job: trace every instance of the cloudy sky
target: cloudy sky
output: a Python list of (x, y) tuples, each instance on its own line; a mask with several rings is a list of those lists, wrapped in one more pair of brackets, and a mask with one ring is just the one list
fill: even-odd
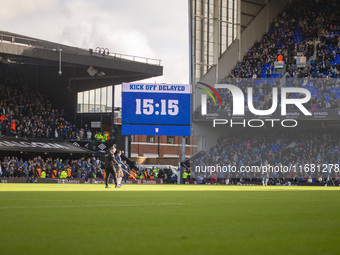
[(149, 82), (188, 83), (188, 55), (188, 14), (187, 0), (64, 0), (0, 0), (0, 30), (12, 32), (82, 48), (93, 48), (100, 47), (109, 48), (111, 52), (161, 59), (164, 69), (162, 77), (156, 77), (147, 81)]

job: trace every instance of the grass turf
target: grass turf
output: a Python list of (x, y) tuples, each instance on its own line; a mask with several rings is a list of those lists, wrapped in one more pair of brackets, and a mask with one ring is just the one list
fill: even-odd
[(126, 185), (121, 189), (104, 189), (104, 185), (92, 184), (0, 184), (0, 254), (131, 254), (300, 254), (337, 254), (339, 250), (338, 244), (340, 231), (339, 203), (340, 195), (340, 187), (284, 187), (185, 185)]

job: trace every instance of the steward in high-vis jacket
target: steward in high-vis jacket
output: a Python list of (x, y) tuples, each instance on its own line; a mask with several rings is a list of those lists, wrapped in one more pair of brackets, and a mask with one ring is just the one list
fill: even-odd
[(46, 178), (46, 172), (43, 170), (41, 173), (40, 179), (41, 178)]
[(52, 178), (57, 178), (58, 174), (57, 170), (53, 170), (52, 173)]
[(66, 170), (62, 170), (64, 171), (61, 171), (60, 176), (60, 178), (64, 178), (62, 179), (67, 178), (67, 174)]
[(185, 170), (184, 170), (182, 175), (183, 181), (184, 183), (187, 178), (188, 174)]
[(110, 139), (110, 135), (107, 131), (105, 132), (104, 132), (103, 136), (105, 141), (109, 141)]

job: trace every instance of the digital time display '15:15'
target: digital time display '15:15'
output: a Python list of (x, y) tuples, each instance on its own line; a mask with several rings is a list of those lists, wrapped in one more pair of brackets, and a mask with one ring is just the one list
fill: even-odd
[(190, 94), (160, 93), (139, 93), (123, 92), (123, 123), (148, 124), (163, 124), (190, 125), (191, 117)]
[(161, 104), (157, 103), (154, 104), (154, 100), (152, 99), (136, 99), (136, 115), (143, 115), (141, 114), (150, 115), (154, 114), (157, 115), (170, 115), (174, 116), (179, 114), (179, 111), (178, 100), (170, 100), (162, 99), (161, 98), (160, 103)]

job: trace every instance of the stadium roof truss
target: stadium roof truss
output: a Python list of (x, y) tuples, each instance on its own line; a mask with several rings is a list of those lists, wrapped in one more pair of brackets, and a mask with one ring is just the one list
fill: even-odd
[[(126, 82), (135, 81), (162, 75), (163, 71), (160, 60), (114, 53), (109, 52), (108, 48), (84, 49), (78, 48), (16, 34), (4, 31), (0, 31), (0, 64), (16, 65), (17, 70), (24, 66), (23, 70), (28, 70), (30, 67), (39, 68), (41, 74), (40, 79), (45, 79), (58, 78), (58, 68), (62, 68), (61, 77), (69, 82), (68, 87), (75, 91), (83, 91)], [(36, 75), (32, 75), (31, 78), (36, 78)]]
[(211, 67), (217, 64), (219, 58), (234, 41), (240, 37), (241, 33), (261, 11), (267, 4), (269, 0), (189, 0), (189, 21), (190, 55), (190, 60), (192, 83), (195, 83), (202, 79)]

